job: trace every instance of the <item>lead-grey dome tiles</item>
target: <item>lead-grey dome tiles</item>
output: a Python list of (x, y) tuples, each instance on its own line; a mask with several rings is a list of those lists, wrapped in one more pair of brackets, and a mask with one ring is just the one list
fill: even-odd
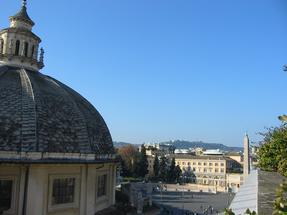
[(0, 151), (35, 152), (77, 153), (113, 154), (113, 148), (112, 139), (108, 129), (103, 119), (96, 109), (85, 99), (80, 95), (69, 87), (54, 79), (37, 72), (28, 71), (23, 69), (15, 68), (4, 66), (0, 66)]

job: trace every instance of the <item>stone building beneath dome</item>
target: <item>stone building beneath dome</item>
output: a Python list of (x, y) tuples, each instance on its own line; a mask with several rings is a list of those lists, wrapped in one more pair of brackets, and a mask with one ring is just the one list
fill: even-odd
[(95, 108), (83, 97), (67, 86), (51, 77), (42, 74), (39, 70), (44, 67), (44, 52), (42, 48), (39, 54), (38, 52), (41, 39), (31, 31), (34, 23), (28, 15), (25, 0), (21, 9), (16, 15), (10, 17), (10, 27), (0, 31), (0, 214), (9, 215), (66, 215), (91, 215), (114, 204), (115, 200), (115, 182), (117, 161), (115, 157), (112, 140), (109, 130), (104, 120)]

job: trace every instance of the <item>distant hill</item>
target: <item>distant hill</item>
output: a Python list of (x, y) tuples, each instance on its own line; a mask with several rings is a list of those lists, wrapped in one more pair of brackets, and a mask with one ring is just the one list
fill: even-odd
[[(201, 147), (207, 149), (219, 149), (223, 151), (243, 151), (243, 147), (236, 147), (228, 146), (218, 143), (207, 143), (200, 141), (190, 141), (178, 140), (174, 140), (176, 141), (172, 141), (160, 142), (160, 144), (170, 144), (174, 145), (177, 149), (181, 149)], [(135, 144), (123, 142), (116, 142), (115, 140), (114, 145), (114, 146), (118, 148), (129, 144), (136, 145), (138, 146), (140, 144)]]
[(219, 149), (223, 151), (243, 151), (243, 147), (236, 147), (228, 146), (218, 143), (207, 143), (200, 141), (193, 141), (176, 140), (174, 141), (161, 142), (166, 144), (170, 144), (174, 145), (176, 148), (180, 149), (193, 148), (199, 147), (207, 149)]
[(114, 146), (114, 147), (118, 148), (128, 145), (132, 144), (130, 145), (137, 145), (139, 144), (135, 144), (124, 142), (119, 142), (115, 141), (113, 142)]

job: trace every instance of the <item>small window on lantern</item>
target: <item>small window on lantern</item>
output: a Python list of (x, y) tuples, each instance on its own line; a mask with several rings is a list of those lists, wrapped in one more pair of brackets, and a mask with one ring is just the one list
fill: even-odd
[(19, 56), (20, 48), (20, 42), (18, 39), (16, 42), (15, 51), (15, 55), (18, 56)]
[(28, 57), (28, 50), (29, 46), (28, 42), (25, 42), (24, 45), (24, 56), (27, 57)]
[(31, 49), (31, 58), (34, 58), (35, 49), (35, 45), (33, 45)]
[(4, 40), (2, 39), (0, 39), (0, 54), (4, 54)]

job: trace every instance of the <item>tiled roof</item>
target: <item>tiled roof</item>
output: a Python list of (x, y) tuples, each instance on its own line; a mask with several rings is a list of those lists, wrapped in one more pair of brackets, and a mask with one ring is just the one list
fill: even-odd
[(230, 160), (230, 158), (229, 157), (213, 155), (197, 155), (181, 154), (175, 154), (170, 156), (178, 159), (192, 159), (209, 160)]
[(256, 170), (252, 170), (244, 183), (236, 194), (229, 207), (230, 208), (231, 208), (236, 215), (244, 215), (246, 211), (248, 208), (252, 211), (253, 211), (257, 212), (258, 204), (258, 171)]
[(274, 172), (268, 172), (259, 170), (258, 179), (259, 188), (258, 193), (258, 214), (272, 214), (274, 201), (276, 198), (276, 191), (279, 186), (283, 181), (287, 179), (286, 177), (284, 177), (278, 173)]
[(245, 214), (246, 209), (248, 208), (252, 211), (254, 211), (258, 214), (264, 214), (268, 215), (273, 213), (273, 204), (276, 198), (276, 190), (286, 177), (281, 176), (279, 173), (273, 172), (268, 172), (260, 170), (252, 170), (250, 174), (244, 183), (236, 194), (230, 206), (236, 215), (241, 215)]
[(0, 66), (0, 151), (33, 152), (77, 153), (114, 154), (111, 135), (103, 119), (96, 109), (85, 99), (80, 95), (69, 87), (54, 79), (37, 72), (28, 71), (23, 69), (15, 68), (4, 66)]

